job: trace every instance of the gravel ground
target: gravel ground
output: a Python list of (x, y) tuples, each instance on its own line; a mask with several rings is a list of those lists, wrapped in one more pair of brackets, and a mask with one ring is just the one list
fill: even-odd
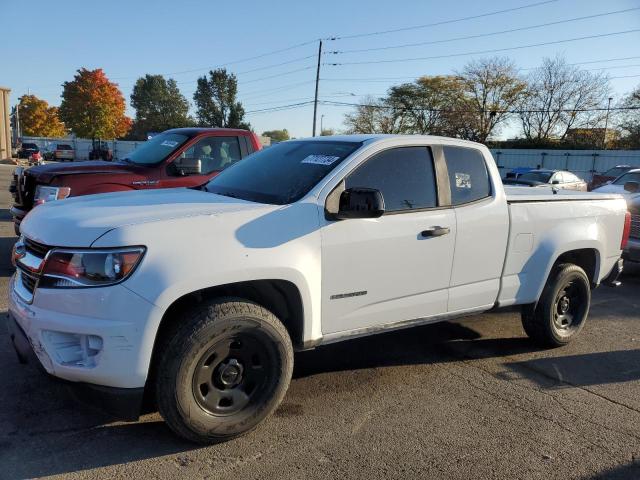
[[(86, 478), (339, 478), (554, 479), (640, 479), (640, 267), (629, 266), (621, 289), (599, 288), (594, 294), (591, 316), (581, 336), (568, 347), (540, 351), (525, 338), (517, 312), (494, 313), (341, 343), (297, 354), (294, 380), (280, 409), (253, 434), (224, 444), (204, 448), (185, 443), (173, 436), (157, 414), (146, 415), (137, 423), (116, 422), (74, 402), (64, 387), (43, 376), (32, 366), (19, 365), (3, 327), (0, 335), (0, 479), (43, 477)], [(14, 238), (8, 209), (0, 209), (0, 312), (6, 311), (6, 291), (11, 268), (8, 258)], [(8, 185), (11, 166), (0, 165), (0, 204), (9, 205)]]

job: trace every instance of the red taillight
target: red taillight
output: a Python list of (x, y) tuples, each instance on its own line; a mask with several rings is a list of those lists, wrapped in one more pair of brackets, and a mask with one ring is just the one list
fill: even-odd
[(626, 248), (630, 236), (631, 226), (631, 213), (627, 210), (625, 217), (624, 227), (623, 230), (621, 244), (620, 249), (623, 250)]

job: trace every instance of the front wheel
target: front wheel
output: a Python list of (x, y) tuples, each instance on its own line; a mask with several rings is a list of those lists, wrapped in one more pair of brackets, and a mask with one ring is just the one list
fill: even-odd
[(214, 443), (230, 439), (249, 432), (277, 408), (286, 393), (293, 371), (293, 348), (286, 328), (271, 312), (252, 302), (231, 299), (204, 302), (180, 319), (161, 353), (156, 380), (156, 393), (159, 411), (171, 429), (184, 438), (199, 443)]
[(556, 267), (551, 273), (536, 307), (523, 309), (522, 316), (523, 327), (528, 336), (541, 345), (548, 347), (556, 347), (565, 345), (575, 338), (582, 329), (587, 318), (590, 306), (591, 290), (589, 279), (582, 268), (573, 264), (563, 264)]

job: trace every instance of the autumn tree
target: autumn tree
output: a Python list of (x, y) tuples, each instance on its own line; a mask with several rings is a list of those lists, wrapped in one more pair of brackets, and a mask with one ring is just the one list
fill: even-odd
[(131, 120), (125, 114), (125, 100), (117, 85), (109, 81), (102, 69), (90, 70), (81, 67), (71, 82), (64, 82), (63, 87), (62, 100), (59, 111), (60, 116), (67, 126), (79, 137), (110, 139), (122, 137), (131, 129)]
[(237, 79), (235, 75), (227, 73), (226, 69), (217, 69), (209, 72), (209, 76), (198, 77), (196, 90), (193, 97), (197, 109), (196, 114), (199, 125), (210, 127), (239, 128), (250, 129), (249, 124), (244, 121), (244, 109), (237, 99)]
[(347, 113), (345, 116), (344, 123), (346, 127), (346, 133), (356, 134), (375, 133), (394, 134), (403, 133), (402, 116), (395, 110), (393, 106), (389, 104), (385, 98), (376, 98), (369, 96), (364, 99), (360, 105), (356, 106), (355, 111)]
[(604, 74), (591, 72), (568, 64), (563, 57), (555, 58), (545, 58), (541, 66), (530, 73), (526, 95), (522, 98), (520, 118), (524, 135), (528, 140), (543, 141), (554, 137), (564, 140), (570, 129), (597, 127), (607, 113), (599, 110), (605, 104), (610, 91), (609, 79)]
[(136, 80), (131, 96), (131, 104), (136, 111), (136, 115), (133, 124), (131, 136), (137, 139), (146, 139), (146, 132), (158, 132), (173, 128), (192, 126), (195, 122), (188, 116), (189, 106), (188, 101), (180, 92), (175, 80), (171, 79), (167, 80), (161, 75), (152, 75), (148, 74)]
[(459, 124), (462, 118), (461, 111), (467, 108), (462, 80), (455, 76), (424, 76), (412, 83), (406, 83), (390, 88), (386, 103), (394, 109), (401, 118), (400, 125), (402, 133), (413, 134), (425, 134), (451, 136), (457, 136), (460, 130)]
[(263, 132), (262, 135), (270, 138), (274, 142), (280, 142), (285, 141), (290, 139), (290, 135), (287, 129), (283, 129), (281, 130), (272, 130)]
[(616, 119), (618, 128), (622, 131), (622, 137), (620, 142), (623, 147), (635, 149), (640, 148), (640, 84), (636, 89), (624, 98), (622, 100), (619, 105), (622, 109)]
[(24, 95), (19, 98), (18, 111), (18, 115), (20, 119), (22, 135), (40, 137), (63, 137), (65, 134), (65, 127), (58, 117), (58, 108), (49, 106), (47, 102), (33, 95)]
[(510, 59), (503, 57), (491, 57), (472, 61), (466, 64), (458, 74), (461, 79), (468, 108), (470, 112), (465, 121), (466, 130), (464, 138), (485, 143), (489, 137), (498, 133), (500, 128), (514, 115), (510, 112), (519, 104), (526, 91), (527, 84), (519, 76), (515, 65)]

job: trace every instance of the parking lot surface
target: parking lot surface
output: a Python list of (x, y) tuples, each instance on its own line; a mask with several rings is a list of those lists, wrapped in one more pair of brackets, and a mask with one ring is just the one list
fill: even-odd
[[(136, 423), (117, 422), (73, 401), (64, 387), (41, 374), (33, 365), (19, 365), (3, 325), (0, 329), (0, 478), (62, 477), (67, 478), (342, 478), (551, 479), (640, 478), (640, 267), (628, 266), (620, 289), (599, 288), (594, 294), (590, 319), (578, 339), (566, 348), (541, 350), (526, 339), (516, 311), (473, 316), (462, 321), (426, 326), (336, 344), (297, 354), (293, 381), (281, 408), (252, 434), (223, 444), (203, 448), (180, 440), (169, 431), (158, 414), (149, 414)], [(8, 256), (15, 238), (8, 209), (11, 166), (0, 165), (0, 313), (5, 314), (8, 280), (13, 271)]]

